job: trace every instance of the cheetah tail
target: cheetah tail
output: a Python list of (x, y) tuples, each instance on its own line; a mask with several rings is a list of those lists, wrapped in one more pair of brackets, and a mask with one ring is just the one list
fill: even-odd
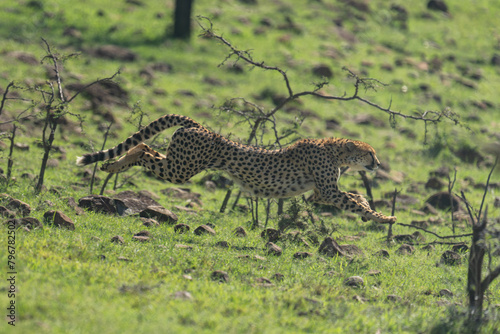
[(160, 132), (171, 127), (179, 126), (188, 128), (193, 127), (201, 127), (201, 125), (188, 117), (174, 114), (170, 114), (161, 117), (154, 121), (137, 132), (118, 145), (110, 149), (102, 151), (86, 154), (76, 159), (76, 164), (80, 166), (86, 165), (100, 161), (105, 161), (119, 156), (123, 154), (140, 143), (145, 141)]

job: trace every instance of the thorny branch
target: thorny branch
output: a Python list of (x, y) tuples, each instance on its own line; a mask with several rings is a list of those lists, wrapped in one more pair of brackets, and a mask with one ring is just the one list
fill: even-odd
[[(214, 32), (213, 25), (209, 18), (202, 16), (198, 16), (198, 23), (202, 31), (201, 36), (215, 39), (219, 41), (230, 49), (230, 53), (219, 66), (224, 64), (231, 57), (236, 56), (236, 62), (242, 60), (255, 67), (278, 72), (283, 78), (288, 92), (288, 96), (270, 111), (265, 116), (269, 117), (273, 115), (285, 105), (289, 102), (303, 96), (312, 96), (328, 100), (338, 100), (343, 101), (358, 100), (388, 114), (392, 121), (396, 117), (424, 121), (427, 125), (427, 122), (434, 123), (440, 122), (442, 117), (448, 118), (452, 120), (456, 123), (458, 122), (448, 110), (443, 110), (442, 112), (426, 111), (418, 115), (408, 115), (391, 109), (391, 103), (386, 107), (381, 106), (359, 95), (359, 89), (361, 85), (365, 91), (376, 88), (375, 84), (386, 85), (376, 79), (360, 77), (345, 67), (342, 69), (348, 72), (348, 76), (355, 80), (354, 87), (354, 92), (349, 97), (345, 92), (343, 96), (330, 96), (318, 92), (327, 82), (319, 83), (314, 90), (294, 93), (289, 79), (286, 72), (277, 66), (269, 66), (264, 64), (264, 61), (258, 62), (253, 59), (249, 50), (240, 50), (222, 36)], [(208, 22), (208, 27), (202, 24), (202, 20)]]

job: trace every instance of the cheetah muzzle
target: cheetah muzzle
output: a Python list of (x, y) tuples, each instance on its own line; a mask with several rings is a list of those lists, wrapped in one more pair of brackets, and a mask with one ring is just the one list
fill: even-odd
[[(310, 190), (315, 191), (311, 198), (313, 202), (334, 206), (380, 223), (391, 223), (396, 221), (396, 217), (386, 216), (371, 209), (366, 200), (360, 195), (350, 193), (339, 190), (337, 182), (340, 175), (340, 167), (347, 167), (355, 171), (365, 170), (374, 171), (380, 164), (375, 151), (371, 146), (363, 142), (347, 139), (336, 138), (316, 139), (303, 139), (286, 148), (275, 150), (269, 150), (237, 143), (229, 140), (207, 129), (190, 118), (179, 115), (166, 115), (154, 121), (113, 148), (103, 151), (87, 154), (77, 158), (77, 165), (85, 165), (100, 161), (105, 161), (126, 154), (118, 160), (104, 164), (100, 169), (110, 173), (121, 172), (133, 166), (144, 166), (158, 177), (172, 183), (182, 184), (195, 175), (207, 169), (224, 171), (245, 191), (259, 197), (283, 198), (296, 196)], [(162, 131), (174, 126), (180, 126), (173, 135), (165, 155), (150, 148), (143, 142)]]

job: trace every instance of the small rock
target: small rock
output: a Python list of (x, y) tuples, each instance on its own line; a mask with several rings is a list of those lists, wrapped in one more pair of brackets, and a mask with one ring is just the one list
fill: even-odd
[(229, 248), (229, 243), (226, 241), (220, 241), (216, 243), (215, 246), (223, 248)]
[(141, 220), (143, 225), (147, 227), (156, 227), (160, 225), (155, 219), (150, 218), (140, 217), (140, 221)]
[(314, 75), (321, 77), (324, 77), (329, 79), (333, 77), (333, 73), (331, 69), (328, 65), (322, 64), (314, 67), (312, 71)]
[(436, 247), (432, 244), (429, 244), (425, 246), (420, 249), (428, 251), (433, 251), (435, 248)]
[(440, 179), (436, 177), (432, 177), (426, 182), (425, 187), (427, 189), (441, 190), (445, 185), (445, 183)]
[(415, 249), (412, 245), (404, 244), (402, 244), (401, 247), (396, 250), (396, 253), (403, 255), (408, 255), (414, 253)]
[(193, 298), (192, 296), (189, 292), (185, 291), (177, 291), (171, 296), (175, 299), (190, 300), (194, 299)]
[(71, 219), (63, 213), (59, 211), (58, 211), (51, 210), (44, 213), (44, 220), (49, 223), (53, 223), (55, 226), (69, 229), (70, 230), (75, 230), (75, 225)]
[(449, 251), (449, 250), (443, 253), (441, 257), (441, 263), (443, 263), (447, 265), (460, 265), (461, 263), (461, 255), (453, 251)]
[(446, 13), (448, 12), (448, 8), (444, 0), (429, 0), (427, 4), (427, 8), (431, 10), (444, 12)]
[(229, 280), (229, 276), (227, 272), (218, 270), (213, 272), (212, 271), (211, 278), (212, 280), (222, 282), (228, 282)]
[(166, 223), (170, 224), (175, 223), (178, 221), (178, 217), (173, 213), (171, 211), (164, 208), (160, 206), (150, 206), (145, 209), (139, 213), (139, 217), (143, 217), (156, 219), (159, 223)]
[(116, 214), (117, 212), (115, 204), (115, 201), (111, 198), (105, 196), (99, 195), (89, 195), (79, 199), (78, 205), (82, 208), (86, 209), (93, 212), (109, 214)]
[(210, 226), (206, 225), (201, 225), (195, 229), (193, 233), (196, 235), (201, 235), (206, 234), (215, 235), (216, 233)]
[(121, 236), (117, 235), (111, 238), (111, 242), (119, 244), (123, 244), (124, 242), (124, 238)]
[(381, 274), (381, 271), (379, 270), (369, 270), (367, 274), (371, 276), (377, 276)]
[(299, 259), (303, 259), (308, 258), (313, 256), (313, 254), (309, 252), (296, 252), (293, 256), (294, 258)]
[(34, 229), (35, 228), (43, 228), (42, 224), (38, 219), (30, 217), (23, 217), (23, 218), (7, 220), (7, 224), (10, 224), (8, 225), (14, 224), (16, 229), (20, 227), (24, 227), (29, 229), (30, 230)]
[(31, 207), (26, 203), (17, 199), (12, 198), (8, 203), (6, 206), (7, 208), (8, 209), (19, 212), (23, 217), (28, 216), (31, 212)]
[(284, 279), (284, 275), (280, 273), (276, 273), (272, 276), (272, 280), (273, 279), (277, 281), (283, 281)]
[(84, 215), (85, 213), (85, 211), (80, 207), (78, 205), (73, 197), (67, 197), (62, 200), (65, 201), (68, 206), (74, 210), (77, 215)]
[(135, 235), (131, 238), (136, 241), (145, 242), (149, 240), (150, 238), (147, 236), (141, 236)]
[(269, 278), (261, 277), (259, 277), (254, 280), (258, 283), (263, 283), (272, 284), (271, 280), (267, 279)]
[(119, 261), (132, 262), (132, 260), (128, 258), (121, 256), (117, 258)]
[(191, 250), (194, 248), (191, 246), (181, 244), (177, 244), (173, 247), (181, 249)]
[(190, 226), (186, 224), (180, 223), (174, 226), (174, 232), (180, 234), (188, 232), (190, 230)]
[(332, 237), (326, 237), (320, 246), (318, 251), (319, 253), (330, 257), (339, 256), (345, 256), (345, 254), (341, 247), (338, 244)]
[(364, 285), (364, 280), (359, 276), (352, 276), (344, 280), (344, 284), (348, 286), (355, 287), (360, 287)]
[(380, 249), (382, 250), (377, 251), (374, 255), (381, 257), (388, 258), (390, 255), (388, 251), (384, 249)]
[(352, 244), (348, 244), (344, 245), (340, 245), (340, 247), (344, 253), (352, 256), (356, 255), (361, 256), (365, 255), (364, 254), (362, 250), (357, 246)]
[(282, 253), (282, 249), (278, 246), (275, 244), (271, 242), (269, 242), (266, 244), (267, 252), (269, 255), (273, 255), (280, 256)]
[(397, 302), (402, 300), (402, 298), (401, 297), (393, 294), (389, 294), (391, 295), (387, 295), (386, 299), (388, 300), (386, 301)]
[(0, 216), (6, 218), (14, 218), (15, 216), (15, 212), (10, 210), (3, 206), (0, 206)]
[(268, 239), (269, 242), (275, 242), (279, 240), (281, 234), (280, 231), (272, 228), (269, 228), (261, 232), (261, 238)]
[(453, 297), (453, 292), (452, 292), (448, 289), (443, 289), (439, 291), (439, 295), (443, 297)]
[(144, 236), (148, 237), (150, 236), (150, 232), (145, 230), (139, 232), (135, 234), (133, 235), (135, 236)]
[(361, 303), (364, 303), (368, 301), (367, 298), (362, 297), (358, 295), (354, 295), (352, 299)]
[(233, 233), (237, 236), (240, 237), (246, 237), (247, 235), (247, 233), (243, 227), (237, 227), (234, 231)]

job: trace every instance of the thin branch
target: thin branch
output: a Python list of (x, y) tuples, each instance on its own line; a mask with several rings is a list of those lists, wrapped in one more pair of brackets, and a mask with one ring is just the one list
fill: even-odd
[(424, 228), (413, 225), (401, 223), (395, 223), (395, 224), (407, 227), (409, 227), (421, 230), (425, 232), (433, 235), (441, 239), (446, 239), (457, 238), (468, 237), (472, 236), (472, 233), (459, 235), (441, 236), (434, 232), (428, 230)]
[(14, 84), (14, 83), (12, 80), (7, 86), (4, 92), (2, 99), (0, 103), (0, 114), (1, 116), (4, 106), (4, 104), (7, 99), (7, 95), (9, 90)]

